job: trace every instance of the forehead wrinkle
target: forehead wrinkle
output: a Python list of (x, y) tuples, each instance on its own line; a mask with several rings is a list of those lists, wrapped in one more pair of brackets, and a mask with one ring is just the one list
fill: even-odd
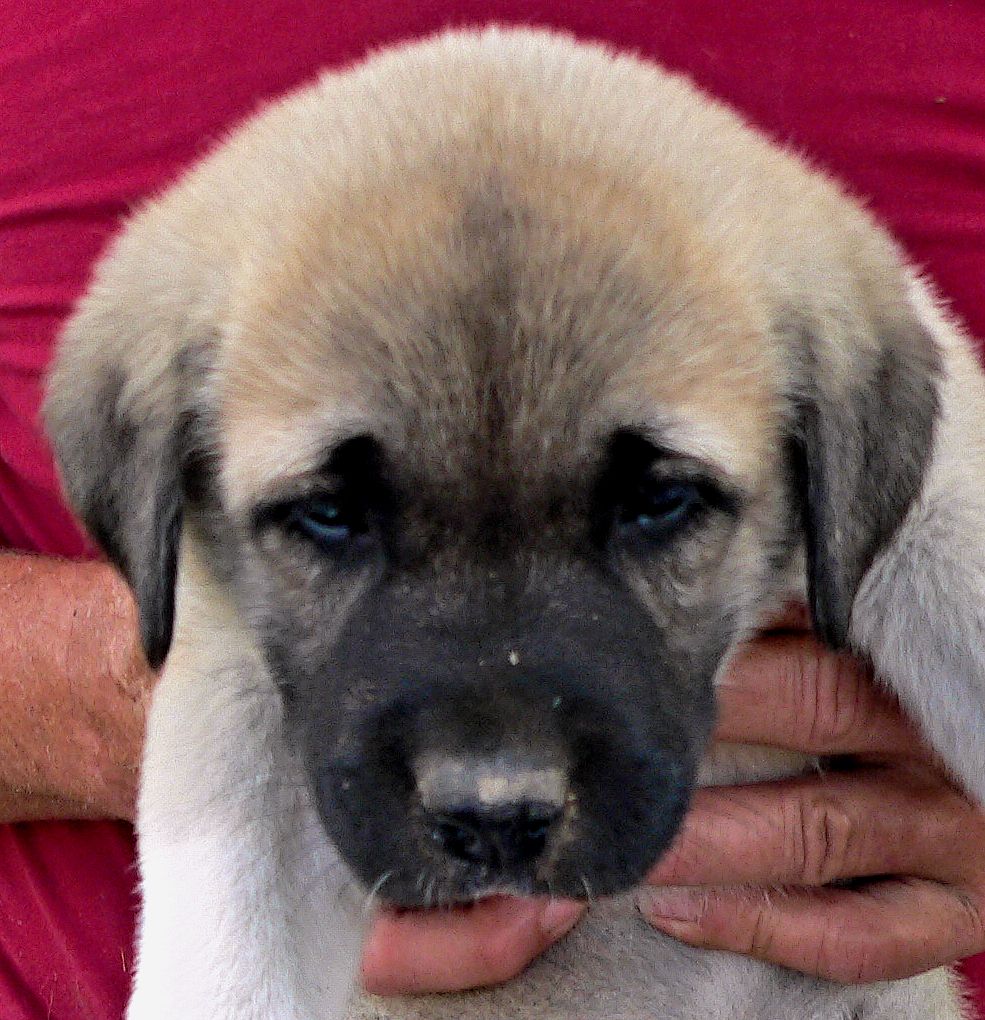
[(752, 456), (742, 440), (742, 436), (722, 422), (702, 413), (700, 409), (678, 406), (662, 409), (663, 413), (654, 416), (647, 421), (634, 423), (632, 427), (661, 450), (705, 464), (717, 475), (738, 487), (741, 491), (749, 493), (757, 489), (764, 466), (759, 460)]
[(229, 411), (220, 418), (222, 457), (220, 487), (225, 505), (235, 513), (244, 513), (263, 498), (268, 498), (321, 468), (331, 450), (346, 438), (357, 434), (373, 432), (373, 424), (358, 408), (339, 406), (312, 406), (308, 411), (301, 409), (287, 416), (265, 412), (263, 408), (248, 408)]
[[(720, 262), (669, 209), (641, 199), (629, 186), (601, 188), (596, 174), (581, 166), (548, 182), (529, 167), (456, 193), (398, 194), (357, 196), (350, 216), (340, 216), (337, 199), (318, 228), (308, 222), (267, 258), (256, 258), (238, 295), (240, 326), (227, 343), (223, 409), (228, 437), (227, 491), (241, 502), (280, 475), (313, 470), (339, 407), (386, 424), (410, 456), (422, 459), (422, 469), (457, 477), (497, 460), (503, 473), (562, 472), (581, 462), (610, 419), (648, 420), (655, 408), (677, 409), (679, 441), (709, 455), (729, 473), (754, 471), (770, 428), (769, 352), (739, 282), (724, 278)], [(558, 201), (561, 192), (582, 201)]]
[(651, 435), (662, 446), (681, 454), (705, 461), (744, 489), (756, 490), (772, 470), (783, 426), (782, 405), (772, 381), (777, 376), (766, 371), (771, 359), (765, 357), (755, 369), (737, 370), (723, 363), (693, 375), (674, 373), (673, 359), (659, 359), (621, 382), (613, 401), (613, 418)]
[[(518, 186), (542, 215), (529, 219), (527, 251), (537, 252), (546, 264), (562, 265), (581, 275), (580, 284), (587, 299), (579, 304), (563, 293), (571, 276), (557, 273), (551, 323), (587, 348), (589, 370), (600, 373), (594, 393), (601, 415), (619, 421), (628, 406), (645, 421), (656, 408), (674, 409), (680, 443), (750, 478), (767, 463), (776, 436), (786, 368), (780, 348), (772, 341), (767, 310), (757, 287), (740, 265), (707, 240), (677, 207), (674, 181), (651, 176), (644, 191), (630, 182), (600, 179), (597, 166), (578, 163), (562, 168), (546, 192), (544, 176), (533, 173)], [(566, 191), (581, 191), (581, 202), (568, 201)], [(523, 312), (539, 306), (534, 299), (520, 305)], [(563, 321), (577, 312), (578, 322)]]
[(746, 488), (757, 488), (765, 473), (771, 472), (783, 425), (782, 402), (774, 382), (779, 372), (769, 372), (770, 358), (765, 356), (754, 368), (737, 369), (724, 358), (696, 373), (674, 372), (674, 358), (656, 358), (616, 388), (613, 416), (629, 425), (651, 430), (661, 444), (679, 453), (705, 460)]

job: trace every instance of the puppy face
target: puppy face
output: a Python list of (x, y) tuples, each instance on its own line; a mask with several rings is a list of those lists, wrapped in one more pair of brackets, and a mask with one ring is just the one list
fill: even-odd
[[(576, 240), (576, 216), (592, 198), (580, 179), (566, 181), (552, 208), (542, 188), (501, 177), (456, 194), (452, 180), (432, 182), (443, 199), (436, 220), (422, 218), (416, 198), (425, 182), (410, 179), (387, 200), (411, 213), (427, 251), (400, 248), (401, 228), (388, 217), (387, 246), (372, 250), (373, 237), (331, 237), (344, 250), (361, 250), (374, 271), (320, 277), (320, 291), (282, 278), (275, 267), (322, 264), (325, 240), (294, 238), (271, 262), (273, 294), (250, 295), (240, 342), (227, 353), (220, 417), (221, 471), (239, 538), (231, 555), (241, 599), (282, 691), (291, 738), (306, 756), (326, 826), (362, 878), (399, 902), (470, 897), (497, 888), (576, 895), (611, 892), (638, 880), (676, 830), (712, 716), (713, 675), (760, 598), (789, 529), (783, 518), (766, 344), (738, 295), (729, 310), (728, 285), (696, 261), (683, 232), (650, 235), (665, 251), (659, 264), (606, 239), (645, 204), (638, 193), (611, 197)], [(702, 367), (677, 395), (659, 381), (676, 373), (700, 335)], [(427, 287), (415, 294), (407, 279), (427, 265)], [(740, 408), (729, 421), (718, 420), (729, 402)], [(297, 336), (287, 347), (263, 338)]]
[[(714, 677), (773, 596), (806, 532), (816, 619), (838, 640), (862, 571), (901, 518), (918, 487), (933, 418), (932, 361), (896, 300), (903, 286), (890, 249), (820, 186), (787, 188), (787, 225), (802, 244), (804, 208), (826, 208), (857, 241), (860, 266), (847, 266), (842, 243), (804, 265), (746, 184), (721, 199), (719, 135), (730, 135), (738, 181), (763, 152), (716, 110), (702, 166), (653, 134), (652, 113), (634, 112), (626, 86), (704, 117), (705, 107), (676, 83), (598, 52), (535, 34), (451, 38), (389, 57), (275, 110), (131, 228), (74, 325), (57, 370), (49, 412), (67, 481), (81, 512), (136, 586), (151, 660), (167, 651), (178, 526), (229, 590), (283, 700), (286, 740), (304, 760), (324, 826), (360, 879), (401, 905), (461, 900), (500, 890), (577, 895), (615, 892), (638, 881), (674, 835), (713, 719)], [(89, 433), (79, 441), (78, 371), (92, 378)], [(907, 415), (907, 434), (888, 437), (880, 417)], [(600, 96), (598, 75), (615, 83)]]

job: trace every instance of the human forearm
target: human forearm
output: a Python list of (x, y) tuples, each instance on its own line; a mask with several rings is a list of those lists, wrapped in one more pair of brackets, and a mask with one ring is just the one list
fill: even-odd
[(153, 677), (144, 662), (137, 635), (135, 609), (127, 587), (112, 568), (104, 564), (74, 562), (14, 553), (0, 554), (0, 822), (48, 817), (132, 817), (146, 704)]

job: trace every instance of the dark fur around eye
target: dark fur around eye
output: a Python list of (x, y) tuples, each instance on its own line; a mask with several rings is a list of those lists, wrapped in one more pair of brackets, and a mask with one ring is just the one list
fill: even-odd
[(616, 526), (622, 533), (632, 532), (654, 541), (667, 537), (683, 526), (701, 510), (703, 502), (699, 488), (693, 481), (670, 479), (643, 479), (635, 491), (628, 493), (617, 507)]
[(291, 493), (257, 506), (252, 514), (254, 530), (259, 531), (276, 527), (310, 541), (324, 551), (339, 554), (352, 550), (355, 545), (365, 545), (391, 510), (392, 499), (383, 477), (382, 455), (377, 442), (368, 436), (357, 436), (343, 442), (328, 457), (324, 466), (315, 476), (306, 480), (302, 491)]
[(596, 487), (592, 526), (595, 539), (601, 546), (612, 540), (634, 543), (641, 542), (648, 547), (658, 546), (670, 540), (697, 521), (711, 509), (733, 514), (738, 512), (738, 498), (724, 488), (707, 470), (693, 461), (662, 450), (647, 438), (632, 430), (620, 430), (611, 438), (605, 463)]
[(357, 506), (347, 505), (347, 501), (331, 495), (316, 495), (293, 505), (285, 520), (286, 526), (299, 532), (328, 551), (335, 551), (367, 532), (368, 524), (365, 513)]

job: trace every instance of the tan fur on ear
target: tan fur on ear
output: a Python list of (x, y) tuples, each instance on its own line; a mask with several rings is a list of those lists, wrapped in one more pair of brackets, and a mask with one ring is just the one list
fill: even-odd
[(171, 640), (177, 555), (183, 510), (182, 479), (190, 452), (189, 405), (197, 399), (201, 354), (216, 327), (196, 320), (194, 266), (184, 248), (169, 252), (157, 233), (150, 248), (144, 249), (145, 233), (137, 230), (125, 235), (102, 266), (84, 303), (68, 324), (50, 376), (44, 412), (68, 498), (85, 525), (132, 585), (138, 602), (144, 648), (152, 667), (162, 664)]

